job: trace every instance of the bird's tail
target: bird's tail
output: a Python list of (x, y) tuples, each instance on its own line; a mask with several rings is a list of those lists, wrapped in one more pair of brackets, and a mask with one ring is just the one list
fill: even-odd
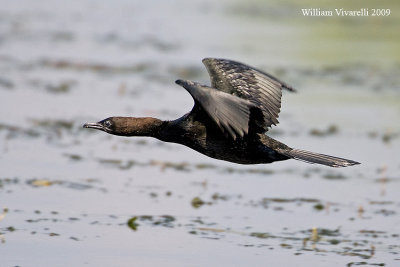
[(314, 163), (334, 167), (345, 167), (360, 164), (359, 162), (354, 161), (322, 154), (306, 151), (298, 149), (293, 149), (285, 153), (285, 155), (291, 158), (309, 163), (314, 164)]

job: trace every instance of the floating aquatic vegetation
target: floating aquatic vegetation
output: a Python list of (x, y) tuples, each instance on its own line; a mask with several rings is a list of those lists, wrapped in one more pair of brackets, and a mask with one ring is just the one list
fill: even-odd
[(387, 130), (382, 136), (382, 141), (385, 143), (390, 143), (393, 139), (398, 138), (400, 137), (400, 133), (391, 131), (389, 130)]
[(222, 195), (218, 193), (215, 193), (211, 196), (214, 201), (220, 200), (224, 200), (225, 201), (229, 200), (230, 197), (227, 195)]
[(71, 81), (64, 81), (57, 84), (49, 84), (45, 86), (45, 87), (48, 92), (60, 94), (58, 93), (65, 93), (69, 92), (72, 87), (75, 83)]
[(211, 199), (210, 201), (206, 201), (202, 199), (199, 197), (194, 197), (191, 201), (192, 208), (193, 207), (197, 209), (204, 205), (211, 205), (215, 204), (219, 201), (227, 201), (235, 197), (238, 199), (242, 198), (242, 196), (240, 195), (234, 196), (222, 195), (218, 193), (215, 193), (211, 195)]
[(82, 156), (77, 154), (73, 154), (65, 153), (63, 155), (74, 161), (78, 161), (82, 160)]
[[(335, 229), (333, 230), (325, 228), (318, 228), (317, 231), (318, 235), (323, 236), (337, 236), (341, 235), (340, 230), (340, 228)], [(315, 229), (314, 227), (313, 230), (311, 231), (315, 231), (314, 229)]]
[(383, 209), (379, 209), (381, 210), (378, 210), (374, 213), (376, 214), (380, 214), (386, 216), (391, 216), (396, 214), (397, 212), (393, 210)]
[[(236, 167), (219, 167), (218, 165), (198, 163), (178, 162), (166, 161), (154, 160), (150, 160), (147, 162), (142, 162), (134, 160), (115, 159), (107, 158), (97, 158), (97, 161), (101, 164), (107, 165), (111, 167), (115, 167), (123, 170), (127, 170), (135, 166), (142, 167), (159, 167), (161, 171), (172, 169), (176, 171), (190, 172), (196, 170), (214, 170), (221, 173), (228, 173), (251, 174), (260, 174), (271, 175), (279, 172), (274, 170), (263, 168), (252, 168), (244, 169)], [(291, 169), (287, 169), (280, 172), (287, 173), (291, 173), (295, 170)], [(75, 157), (70, 154), (63, 154), (69, 157)], [(76, 157), (77, 161), (80, 156), (77, 155)]]
[(396, 204), (392, 201), (369, 201), (369, 204), (374, 205), (391, 205)]
[(48, 221), (56, 222), (59, 220), (55, 219), (43, 218), (40, 218), (36, 219), (29, 219), (25, 220), (26, 222), (31, 223), (35, 223), (39, 222)]
[(308, 79), (313, 80), (323, 80), (325, 84), (335, 84), (336, 89), (347, 88), (343, 86), (336, 86), (339, 84), (349, 86), (354, 85), (354, 88), (362, 89), (369, 88), (375, 91), (390, 90), (395, 90), (399, 89), (400, 77), (395, 73), (399, 73), (400, 69), (398, 65), (391, 66), (390, 68), (377, 68), (371, 65), (351, 64), (345, 65), (327, 66), (316, 68), (302, 68), (287, 70), (289, 76), (298, 77), (302, 77), (302, 80), (299, 80), (298, 83), (307, 82)]
[[(67, 180), (63, 180), (43, 178), (31, 178), (29, 179), (22, 180), (22, 182), (26, 183), (26, 184), (35, 188), (46, 187), (50, 187), (55, 185), (60, 186), (71, 189), (77, 190), (81, 190), (96, 189), (99, 191), (103, 192), (107, 192), (106, 188), (96, 187), (90, 184), (76, 182), (71, 182)], [(0, 188), (5, 186), (6, 185), (17, 184), (21, 183), (21, 179), (13, 178), (15, 179), (6, 178), (2, 178), (4, 179), (0, 179)], [(90, 177), (87, 181), (90, 183)]]
[(315, 199), (311, 198), (263, 198), (259, 201), (250, 201), (250, 205), (256, 207), (261, 207), (267, 209), (272, 208), (276, 211), (280, 211), (284, 210), (288, 208), (292, 209), (297, 208), (304, 205), (307, 205), (314, 210), (319, 211), (326, 210), (328, 213), (330, 205), (336, 205), (333, 203), (329, 203), (329, 202), (324, 204), (322, 200)]
[(319, 202), (319, 200), (318, 199), (306, 198), (264, 198), (263, 200), (267, 201), (280, 203), (291, 202), (301, 202), (312, 203)]
[(128, 227), (135, 231), (136, 231), (138, 226), (140, 225), (136, 223), (136, 222), (138, 218), (139, 217), (134, 216), (136, 217), (131, 217), (133, 218), (129, 219), (127, 223)]
[(60, 236), (60, 234), (56, 233), (49, 233), (48, 235), (52, 237), (56, 236)]
[(200, 163), (199, 164), (195, 164), (195, 168), (198, 169), (213, 169), (217, 168), (217, 166), (212, 164), (208, 164)]
[(36, 187), (41, 187), (50, 186), (55, 182), (50, 181), (46, 179), (35, 179), (27, 182), (33, 186)]
[(161, 226), (171, 228), (175, 227), (174, 221), (175, 222), (176, 220), (175, 216), (168, 215), (154, 216), (146, 215), (142, 215), (140, 216), (135, 216), (131, 218), (127, 221), (127, 226), (132, 229), (132, 230), (137, 231), (140, 224), (138, 222), (145, 222), (149, 223), (154, 226)]
[(303, 177), (308, 178), (312, 177), (314, 175), (317, 177), (323, 178), (329, 180), (345, 180), (350, 178), (342, 173), (343, 172), (337, 171), (328, 170), (325, 168), (309, 168), (311, 169), (306, 169), (304, 173), (303, 172)]
[(233, 167), (229, 167), (221, 169), (222, 172), (231, 173), (241, 173), (246, 174), (244, 173), (255, 174), (261, 174), (270, 175), (275, 173), (275, 171), (267, 169), (262, 168), (258, 169), (253, 168), (245, 169), (241, 169)]
[(320, 211), (326, 208), (325, 207), (323, 204), (319, 203), (317, 205), (316, 203), (313, 207), (314, 209)]
[(151, 162), (150, 160), (150, 165), (156, 166), (160, 166), (162, 172), (163, 171), (170, 168), (171, 168), (178, 171), (191, 171), (186, 167), (188, 167), (188, 163), (185, 162), (177, 163), (165, 161), (156, 161), (152, 160)]
[(37, 127), (46, 129), (69, 130), (73, 129), (74, 125), (74, 121), (68, 120), (58, 119), (60, 120), (46, 119), (32, 119), (30, 120), (34, 127)]
[(173, 222), (176, 220), (174, 216), (168, 215), (163, 215), (159, 217), (152, 223), (155, 225), (160, 225), (166, 227), (170, 227), (170, 228), (174, 227)]
[(310, 131), (310, 135), (316, 136), (323, 137), (335, 134), (339, 131), (337, 126), (335, 125), (331, 125), (325, 130), (313, 129)]
[(11, 226), (10, 226), (5, 229), (9, 232), (14, 232), (16, 230), (15, 227)]
[(131, 65), (120, 66), (103, 63), (83, 62), (64, 60), (43, 59), (40, 62), (31, 64), (33, 66), (39, 66), (48, 68), (61, 69), (65, 69), (79, 71), (90, 71), (104, 73), (134, 73), (141, 72), (153, 69), (154, 65), (150, 63), (139, 63)]
[(250, 236), (264, 239), (271, 238), (275, 238), (275, 236), (270, 234), (271, 233), (261, 232), (253, 232), (249, 234)]
[(31, 129), (27, 129), (17, 126), (0, 123), (0, 131), (5, 131), (7, 132), (6, 137), (6, 139), (9, 139), (21, 136), (32, 137), (36, 137), (40, 136), (40, 133), (38, 131)]
[(0, 178), (0, 188), (5, 187), (3, 186), (14, 184), (18, 184), (19, 182), (19, 178)]
[(321, 200), (310, 198), (263, 198), (260, 202), (260, 204), (264, 205), (268, 205), (270, 203), (319, 203), (320, 201)]
[(367, 136), (372, 139), (380, 138), (384, 144), (389, 144), (394, 140), (400, 137), (400, 133), (398, 131), (394, 131), (390, 129), (388, 129), (381, 133), (377, 131), (371, 131), (367, 133)]
[(55, 94), (59, 94), (68, 93), (71, 89), (71, 88), (77, 84), (76, 80), (67, 79), (69, 80), (62, 80), (55, 82), (53, 81), (51, 82), (47, 80), (39, 79), (28, 79), (27, 82), (28, 87), (34, 88), (36, 90), (43, 90), (47, 92)]
[(358, 266), (368, 265), (371, 266), (386, 266), (386, 264), (384, 263), (370, 263), (363, 261), (361, 262), (350, 262), (346, 265), (347, 267)]
[(198, 197), (194, 197), (191, 202), (192, 207), (197, 208), (199, 208), (205, 204), (209, 204), (207, 203), (200, 198)]
[(98, 161), (99, 163), (107, 166), (116, 167), (119, 169), (123, 170), (127, 170), (134, 166), (138, 164), (136, 161), (132, 160), (125, 161), (117, 159), (98, 159)]
[[(349, 236), (349, 233), (344, 233), (338, 228), (334, 229), (314, 227), (310, 229), (290, 233), (284, 228), (284, 233), (277, 234), (265, 231), (257, 231), (237, 230), (211, 222), (205, 222), (206, 217), (186, 218), (182, 217), (180, 218), (170, 215), (155, 216), (153, 215), (135, 215), (127, 220), (124, 225), (134, 231), (142, 230), (142, 228), (148, 227), (185, 228), (188, 234), (198, 236), (199, 238), (216, 239), (220, 240), (225, 238), (229, 235), (237, 235), (242, 236), (238, 241), (237, 246), (260, 247), (267, 246), (274, 249), (278, 248), (293, 250), (296, 255), (312, 252), (322, 253), (326, 254), (331, 253), (344, 256), (358, 257), (364, 259), (371, 259), (375, 254), (375, 245), (370, 239), (376, 239), (381, 237), (385, 237), (388, 233), (382, 231), (365, 229), (357, 232), (366, 238), (360, 240), (355, 237)], [(92, 226), (101, 225), (121, 225), (119, 221), (112, 223), (103, 221), (109, 218), (118, 219), (119, 216), (109, 216), (105, 215), (98, 220), (90, 222), (91, 215), (74, 216), (63, 219), (53, 217), (58, 214), (51, 213), (35, 212), (36, 215), (41, 217), (25, 220), (29, 223), (87, 223)], [(62, 236), (58, 231), (47, 226), (42, 233), (53, 237)], [(243, 246), (243, 238), (246, 236), (259, 239), (253, 243), (250, 239)], [(82, 239), (74, 235), (67, 238), (73, 241), (78, 241)], [(8, 232), (18, 229), (15, 227), (10, 228), (2, 228), (3, 232)], [(262, 243), (264, 239), (270, 239), (267, 244)], [(46, 214), (46, 216), (53, 215), (52, 217), (42, 217)], [(31, 233), (36, 234), (36, 230)], [(397, 247), (391, 249), (395, 251)]]
[(45, 137), (47, 142), (52, 141), (58, 144), (66, 140), (69, 143), (77, 142), (69, 138), (61, 138), (64, 137), (69, 137), (73, 134), (81, 130), (82, 129), (75, 126), (75, 122), (71, 120), (57, 119), (38, 119), (29, 119), (31, 126), (33, 130), (29, 130), (35, 132), (39, 136)]
[(330, 180), (342, 180), (347, 179), (347, 177), (341, 173), (337, 172), (337, 173), (330, 172), (321, 176), (324, 178)]
[(154, 192), (150, 192), (149, 194), (151, 198), (157, 198), (158, 196), (158, 194)]

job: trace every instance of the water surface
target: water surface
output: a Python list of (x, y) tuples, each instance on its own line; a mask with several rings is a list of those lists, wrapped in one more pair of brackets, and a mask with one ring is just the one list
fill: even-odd
[[(400, 20), (396, 1), (384, 3), (392, 10), (391, 16), (383, 18), (310, 18), (301, 16), (301, 4), (290, 2), (179, 1), (166, 2), (114, 1), (86, 1), (23, 1), (3, 3), (0, 13), (0, 185), (0, 246), (2, 266), (233, 266), (281, 266), (290, 265), (347, 266), (366, 265), (395, 266), (399, 261), (400, 163), (398, 153), (400, 146), (400, 88), (397, 26)], [(211, 159), (180, 145), (163, 143), (149, 138), (123, 138), (81, 128), (84, 122), (101, 120), (110, 115), (159, 117), (163, 119), (173, 119), (189, 111), (193, 103), (187, 92), (173, 83), (176, 78), (191, 79), (208, 83), (208, 76), (200, 61), (205, 57), (223, 57), (243, 61), (276, 75), (298, 89), (298, 94), (284, 93), (279, 125), (270, 131), (271, 136), (291, 146), (357, 160), (363, 164), (341, 170), (291, 160), (267, 165), (243, 166)], [(348, 8), (374, 7), (370, 1), (352, 5), (342, 1), (335, 5)], [(322, 5), (309, 0), (307, 6)], [(320, 8), (336, 8), (329, 4)]]

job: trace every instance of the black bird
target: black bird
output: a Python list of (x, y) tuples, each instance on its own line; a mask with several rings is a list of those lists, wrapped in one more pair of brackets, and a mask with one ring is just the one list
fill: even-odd
[(269, 137), (265, 133), (269, 127), (278, 123), (277, 119), (281, 104), (282, 89), (294, 91), (292, 87), (272, 76), (262, 71), (239, 62), (224, 59), (204, 58), (203, 62), (209, 73), (211, 80), (211, 87), (187, 80), (176, 80), (177, 84), (182, 86), (191, 94), (195, 103), (193, 109), (188, 113), (173, 121), (164, 121), (149, 117), (140, 118), (128, 117), (111, 117), (95, 123), (86, 123), (83, 127), (101, 130), (110, 134), (122, 136), (147, 136), (156, 138), (162, 141), (182, 144), (210, 157), (240, 164), (258, 164), (284, 160), (293, 159), (335, 167), (345, 167), (361, 163), (350, 160), (292, 148)]

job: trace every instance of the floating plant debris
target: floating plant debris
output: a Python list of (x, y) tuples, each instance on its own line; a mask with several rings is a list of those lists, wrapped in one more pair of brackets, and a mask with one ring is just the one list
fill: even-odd
[(191, 202), (192, 207), (197, 208), (199, 208), (205, 204), (207, 203), (205, 202), (201, 199), (198, 197), (194, 197)]
[(121, 66), (102, 63), (94, 63), (62, 60), (44, 59), (38, 64), (44, 67), (58, 69), (68, 69), (78, 71), (89, 71), (98, 72), (105, 73), (103, 72), (112, 73), (133, 73), (142, 72), (150, 69), (155, 66), (150, 63), (137, 63), (139, 64)]
[(138, 224), (136, 222), (138, 218), (139, 217), (134, 216), (136, 217), (131, 217), (133, 218), (129, 219), (127, 223), (128, 227), (135, 231), (137, 230)]
[(325, 130), (313, 129), (310, 131), (310, 135), (324, 137), (330, 135), (332, 135), (338, 133), (338, 127), (335, 125), (331, 125)]
[[(90, 265), (94, 266), (147, 265), (206, 265), (347, 266), (398, 266), (400, 261), (400, 229), (395, 225), (400, 212), (399, 184), (400, 180), (399, 144), (400, 70), (398, 47), (399, 5), (387, 2), (381, 8), (392, 9), (389, 17), (347, 18), (315, 18), (299, 17), (300, 3), (272, 1), (200, 1), (196, 3), (179, 1), (174, 6), (159, 0), (157, 9), (150, 1), (84, 1), (62, 6), (39, 4), (35, 1), (5, 2), (0, 13), (0, 95), (2, 100), (0, 126), (0, 245), (2, 266)], [(283, 127), (272, 127), (267, 134), (287, 139), (300, 147), (326, 145), (323, 151), (342, 150), (363, 162), (359, 167), (349, 170), (332, 170), (286, 162), (269, 165), (241, 166), (198, 157), (187, 149), (142, 138), (109, 139), (83, 131), (82, 123), (96, 114), (130, 116), (134, 114), (171, 119), (193, 105), (192, 100), (172, 83), (177, 77), (209, 84), (207, 72), (198, 62), (200, 54), (205, 51), (215, 54), (235, 54), (237, 60), (247, 60), (296, 87), (299, 91), (294, 97), (284, 91), (282, 105), (292, 106), (281, 114)], [(350, 1), (341, 1), (340, 8), (356, 8)], [(326, 3), (313, 1), (314, 5), (329, 8)], [(373, 2), (362, 1), (366, 8)], [(295, 39), (296, 48), (283, 44), (292, 44)], [(65, 249), (66, 259), (59, 257)]]
[(35, 180), (31, 180), (30, 183), (33, 186), (38, 187), (51, 186), (54, 182), (44, 179), (33, 179)]

